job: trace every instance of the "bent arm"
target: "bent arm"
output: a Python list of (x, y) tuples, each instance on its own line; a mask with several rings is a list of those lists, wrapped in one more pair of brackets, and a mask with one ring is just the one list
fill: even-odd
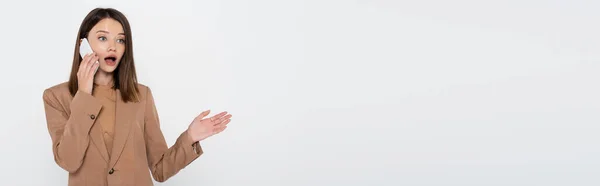
[(186, 130), (180, 135), (174, 145), (168, 148), (163, 135), (160, 129), (159, 119), (151, 91), (148, 89), (146, 97), (145, 126), (145, 134), (146, 148), (148, 160), (148, 165), (155, 180), (159, 182), (163, 182), (176, 174), (200, 156), (203, 152), (198, 142), (193, 141)]
[(102, 106), (92, 95), (78, 91), (71, 102), (70, 109), (70, 115), (65, 112), (58, 99), (51, 90), (47, 89), (43, 94), (44, 107), (48, 129), (52, 140), (54, 160), (61, 168), (69, 172), (73, 173), (77, 171), (83, 162), (85, 154), (89, 145), (89, 132)]

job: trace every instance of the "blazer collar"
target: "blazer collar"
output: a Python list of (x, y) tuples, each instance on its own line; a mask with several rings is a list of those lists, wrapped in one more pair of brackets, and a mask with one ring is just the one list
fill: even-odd
[(117, 90), (116, 110), (115, 127), (115, 135), (113, 141), (113, 148), (111, 152), (111, 156), (110, 160), (109, 167), (113, 167), (116, 163), (120, 156), (124, 148), (129, 137), (131, 127), (136, 115), (135, 113), (136, 109), (135, 104), (137, 103), (131, 102), (125, 103), (122, 99), (121, 94), (119, 90)]

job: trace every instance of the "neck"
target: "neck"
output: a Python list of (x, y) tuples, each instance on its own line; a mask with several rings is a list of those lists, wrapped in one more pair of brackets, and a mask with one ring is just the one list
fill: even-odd
[(113, 74), (111, 73), (104, 72), (99, 69), (95, 75), (94, 79), (94, 83), (100, 85), (111, 85), (113, 82)]

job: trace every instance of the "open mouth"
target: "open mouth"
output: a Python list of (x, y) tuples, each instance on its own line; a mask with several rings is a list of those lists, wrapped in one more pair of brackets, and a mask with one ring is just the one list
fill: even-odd
[(112, 66), (116, 65), (116, 57), (110, 56), (105, 58), (104, 57), (104, 61), (105, 61), (107, 65)]

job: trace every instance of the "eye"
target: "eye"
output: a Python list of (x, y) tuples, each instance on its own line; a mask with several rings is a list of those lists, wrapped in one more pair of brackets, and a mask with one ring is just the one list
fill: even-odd
[(121, 43), (125, 43), (125, 39), (117, 39), (117, 42)]
[(101, 41), (105, 41), (108, 39), (106, 37), (102, 36), (101, 36), (97, 38)]

